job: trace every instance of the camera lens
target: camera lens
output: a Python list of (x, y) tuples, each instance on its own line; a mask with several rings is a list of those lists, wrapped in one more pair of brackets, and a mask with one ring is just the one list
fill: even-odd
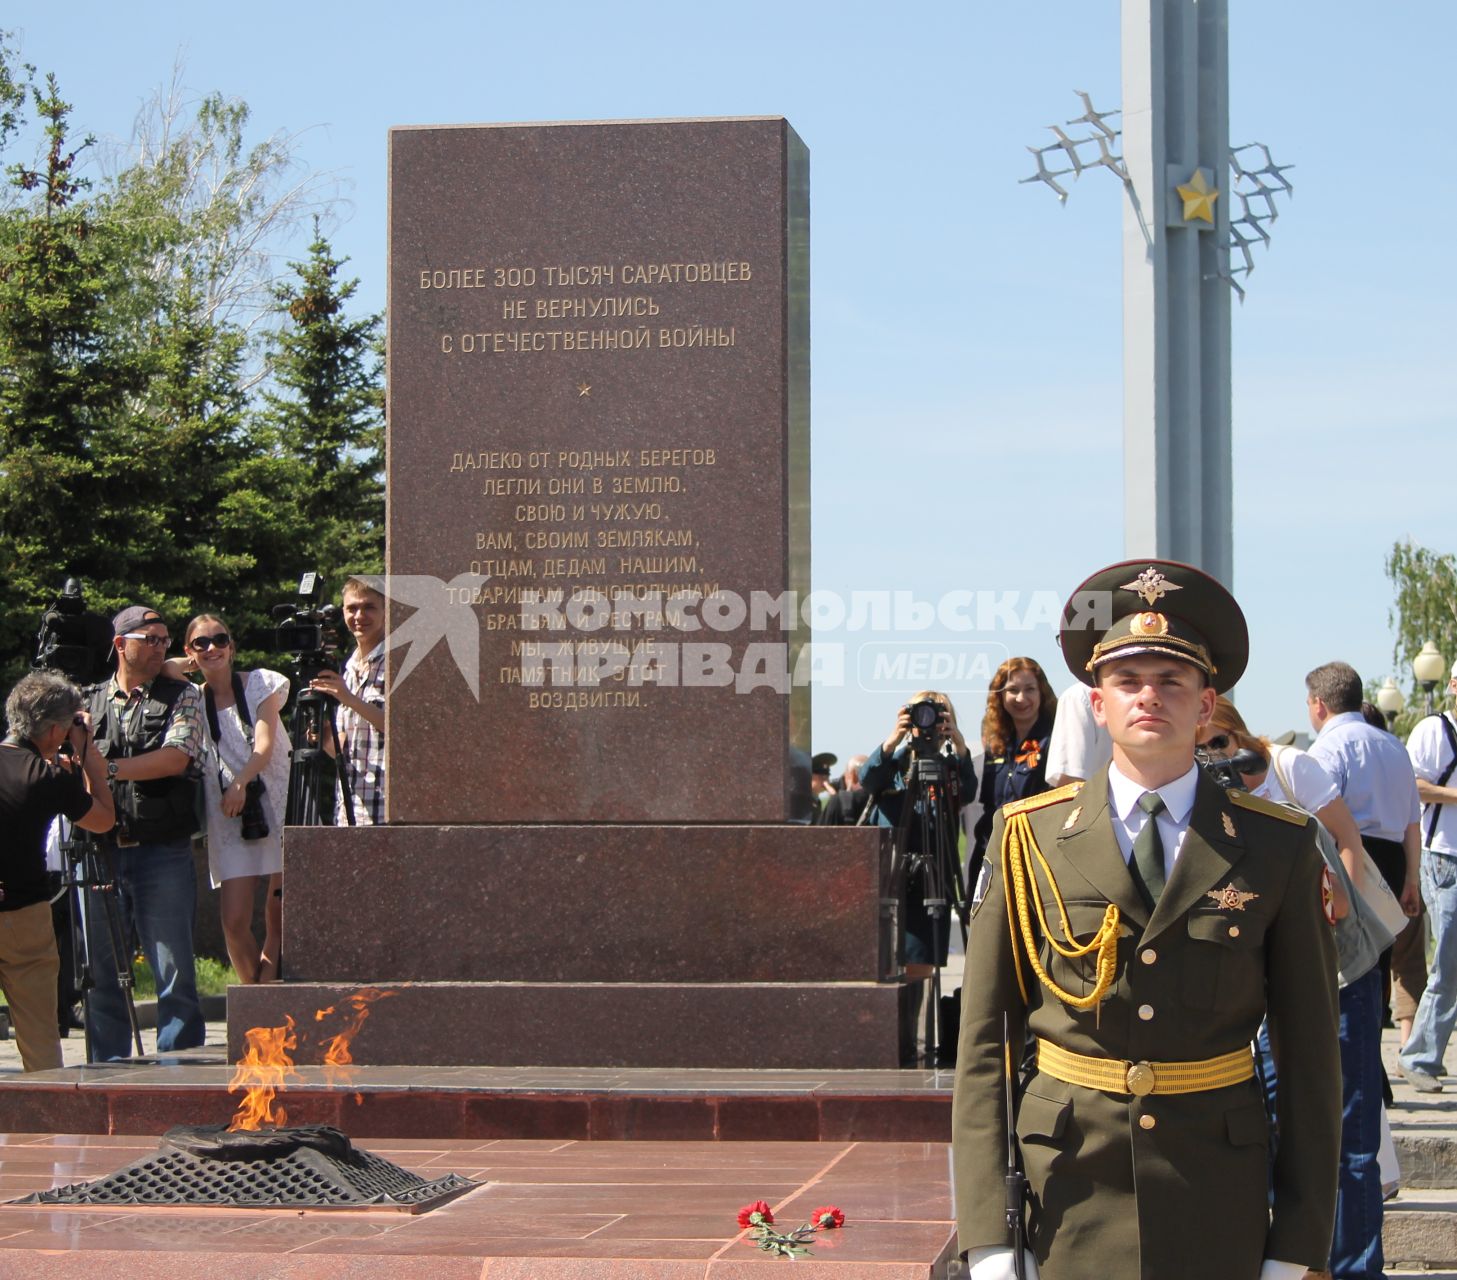
[(936, 702), (926, 699), (913, 704), (909, 709), (911, 722), (914, 727), (923, 731), (933, 728), (937, 723), (941, 715), (941, 708)]

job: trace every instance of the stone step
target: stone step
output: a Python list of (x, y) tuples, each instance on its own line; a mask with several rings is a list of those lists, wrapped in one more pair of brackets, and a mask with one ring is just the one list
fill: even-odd
[(1416, 1132), (1404, 1133), (1396, 1132), (1393, 1136), (1401, 1169), (1403, 1187), (1414, 1189), (1441, 1188), (1457, 1188), (1457, 1129), (1424, 1127)]
[(1386, 1205), (1383, 1230), (1383, 1246), (1388, 1265), (1410, 1269), (1457, 1268), (1457, 1190), (1443, 1189), (1416, 1190), (1404, 1189), (1398, 1198)]
[[(350, 1047), (354, 1063), (380, 1065), (787, 1070), (893, 1069), (899, 1066), (900, 984), (864, 982), (814, 983), (462, 983), (379, 983), (368, 1020)], [(360, 988), (357, 983), (286, 982), (232, 987), (228, 999), (229, 1058), (239, 1059), (247, 1028), (282, 1026), (290, 1016), (299, 1030), (294, 1062), (319, 1064), (327, 1044), (313, 1032), (316, 1011), (339, 1007)]]

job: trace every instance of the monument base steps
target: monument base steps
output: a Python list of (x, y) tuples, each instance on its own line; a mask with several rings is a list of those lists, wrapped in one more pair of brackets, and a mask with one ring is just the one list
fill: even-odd
[(372, 1003), (370, 1015), (350, 1049), (360, 1064), (467, 1065), (569, 1067), (767, 1069), (887, 1069), (899, 1066), (898, 1011), (902, 987), (897, 982), (672, 984), (668, 983), (316, 983), (300, 982), (231, 988), (228, 1005), (228, 1053), (235, 1060), (244, 1048), (244, 1033), (254, 1026), (280, 1026), (290, 1016), (300, 1030), (294, 1061), (303, 1064), (323, 1062), (324, 1043), (309, 1036), (315, 1013), (341, 1003), (365, 985), (387, 994)]

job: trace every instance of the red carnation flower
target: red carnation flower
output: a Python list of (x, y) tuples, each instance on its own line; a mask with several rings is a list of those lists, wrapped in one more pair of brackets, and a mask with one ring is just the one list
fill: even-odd
[(761, 1224), (772, 1224), (774, 1220), (770, 1206), (764, 1200), (758, 1200), (739, 1209), (737, 1220), (740, 1229)]
[(815, 1228), (826, 1230), (842, 1227), (844, 1223), (844, 1215), (841, 1209), (836, 1206), (830, 1205), (814, 1209), (811, 1215), (811, 1222)]

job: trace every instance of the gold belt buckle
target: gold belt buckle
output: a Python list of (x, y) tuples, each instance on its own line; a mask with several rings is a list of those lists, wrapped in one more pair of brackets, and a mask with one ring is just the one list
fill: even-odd
[(1147, 1096), (1153, 1092), (1156, 1084), (1156, 1076), (1153, 1068), (1146, 1060), (1130, 1064), (1126, 1076), (1126, 1086), (1130, 1094), (1138, 1097)]

